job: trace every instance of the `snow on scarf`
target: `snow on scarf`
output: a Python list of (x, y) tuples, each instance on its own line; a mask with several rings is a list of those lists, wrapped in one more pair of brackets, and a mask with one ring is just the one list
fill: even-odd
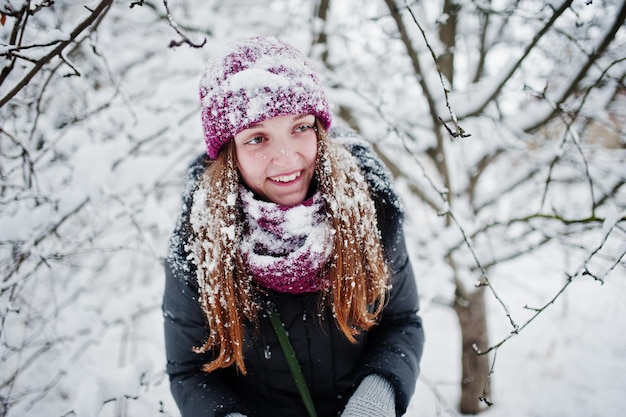
[(267, 288), (284, 293), (300, 293), (313, 292), (326, 288), (330, 285), (326, 277), (321, 275), (330, 257), (332, 242), (330, 234), (331, 228), (326, 225), (322, 196), (320, 192), (315, 193), (312, 197), (295, 206), (288, 207), (256, 199), (251, 191), (241, 185), (239, 193), (244, 214), (244, 224), (240, 246), (243, 262), (255, 282)]

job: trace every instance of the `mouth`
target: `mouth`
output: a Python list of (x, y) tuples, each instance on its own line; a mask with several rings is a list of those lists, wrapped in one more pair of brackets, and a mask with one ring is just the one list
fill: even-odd
[(282, 183), (286, 183), (291, 182), (299, 178), (301, 174), (301, 171), (288, 175), (282, 175), (273, 177), (269, 177), (270, 180), (276, 182)]

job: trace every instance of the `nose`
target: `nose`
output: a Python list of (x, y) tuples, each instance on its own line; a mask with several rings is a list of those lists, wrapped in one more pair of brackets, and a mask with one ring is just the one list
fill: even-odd
[(278, 137), (276, 137), (274, 141), (275, 146), (273, 150), (273, 156), (272, 161), (274, 164), (283, 168), (289, 168), (293, 167), (295, 163), (298, 158), (298, 155), (294, 146), (293, 141), (290, 134), (285, 134)]

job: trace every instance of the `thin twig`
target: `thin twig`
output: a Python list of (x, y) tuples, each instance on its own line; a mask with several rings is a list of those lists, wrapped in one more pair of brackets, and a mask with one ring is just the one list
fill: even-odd
[(193, 48), (201, 48), (205, 45), (207, 41), (206, 36), (200, 44), (196, 43), (190, 40), (180, 29), (178, 25), (173, 18), (168, 4), (167, 0), (163, 0), (163, 3), (166, 10), (167, 17), (169, 24), (176, 32), (181, 38), (181, 39), (177, 41), (173, 40), (170, 42), (169, 47), (172, 48), (180, 46), (186, 44)]

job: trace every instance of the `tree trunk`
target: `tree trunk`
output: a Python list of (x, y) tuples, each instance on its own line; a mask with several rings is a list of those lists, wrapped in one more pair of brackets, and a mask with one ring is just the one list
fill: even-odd
[(467, 292), (459, 281), (457, 282), (456, 299), (454, 307), (460, 323), (462, 340), (462, 366), (461, 395), (459, 407), (459, 411), (464, 414), (477, 414), (485, 409), (480, 398), (487, 398), (490, 390), (489, 371), (490, 366), (488, 355), (478, 355), (472, 346), (476, 345), (480, 350), (486, 350), (488, 346), (488, 335), (485, 302), (485, 287), (478, 287), (474, 292)]
[(449, 82), (452, 87), (454, 84), (454, 52), (456, 47), (457, 25), (457, 15), (460, 9), (460, 5), (456, 4), (455, 0), (447, 0), (444, 2), (443, 13), (448, 18), (440, 25), (439, 32), (440, 41), (445, 45), (445, 50), (438, 58), (439, 65), (441, 72)]
[(327, 16), (330, 6), (330, 0), (320, 0), (319, 5), (317, 12), (317, 16), (323, 24), (316, 40), (315, 44), (323, 45), (324, 48), (320, 58), (327, 68), (329, 66), (328, 61), (329, 53), (327, 40), (326, 24), (327, 20)]

